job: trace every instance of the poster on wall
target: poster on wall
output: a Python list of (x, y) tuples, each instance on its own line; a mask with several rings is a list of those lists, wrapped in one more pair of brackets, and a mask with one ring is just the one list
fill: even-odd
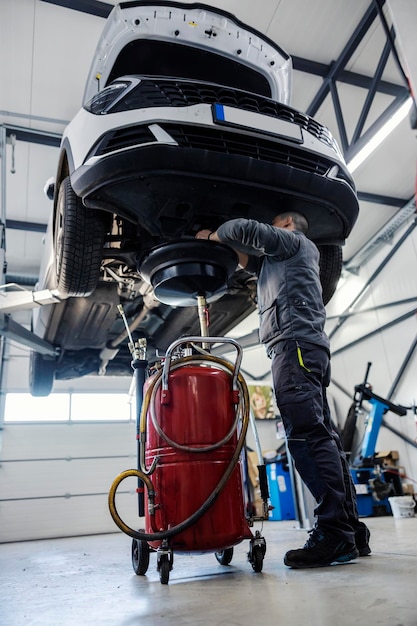
[(274, 400), (272, 387), (268, 385), (253, 385), (249, 384), (248, 389), (250, 401), (250, 406), (254, 416), (257, 419), (275, 419), (277, 413)]

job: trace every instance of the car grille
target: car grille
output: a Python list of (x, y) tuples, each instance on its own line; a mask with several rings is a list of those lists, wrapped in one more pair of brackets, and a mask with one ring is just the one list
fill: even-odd
[[(206, 150), (224, 154), (245, 156), (261, 161), (266, 161), (283, 164), (305, 171), (323, 175), (327, 173), (334, 163), (314, 153), (276, 141), (265, 139), (247, 134), (231, 132), (215, 128), (183, 124), (159, 123), (158, 125), (172, 137), (180, 147)], [(105, 134), (87, 157), (102, 155), (151, 141), (150, 136), (155, 144), (155, 138), (148, 130), (146, 126), (139, 125)]]
[(259, 95), (213, 84), (201, 83), (194, 81), (184, 81), (164, 79), (153, 79), (143, 78), (138, 86), (130, 92), (110, 110), (111, 113), (140, 108), (165, 107), (177, 107), (190, 106), (203, 103), (208, 104), (213, 104), (217, 103), (267, 115), (294, 123), (337, 151), (336, 142), (328, 129), (308, 116), (287, 106)]
[(262, 161), (266, 161), (284, 164), (299, 169), (324, 175), (329, 170), (333, 163), (312, 153), (277, 142), (251, 136), (214, 129), (172, 124), (159, 124), (182, 147), (214, 151), (225, 154), (246, 156)]

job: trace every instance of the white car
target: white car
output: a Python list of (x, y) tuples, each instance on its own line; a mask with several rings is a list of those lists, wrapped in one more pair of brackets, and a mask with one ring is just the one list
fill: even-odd
[[(58, 358), (32, 354), (31, 390), (34, 395), (48, 395), (56, 378), (69, 378), (92, 373), (129, 373), (131, 360), (117, 306), (122, 301), (135, 335), (147, 338), (150, 360), (184, 333), (198, 333), (198, 319), (193, 307), (176, 308), (177, 300), (160, 303), (141, 271), (141, 258), (167, 242), (182, 252), (200, 228), (214, 229), (228, 219), (243, 216), (269, 222), (280, 209), (300, 210), (310, 221), (309, 235), (321, 252), (321, 276), (325, 303), (332, 296), (342, 269), (341, 247), (357, 219), (358, 205), (354, 184), (340, 151), (329, 130), (311, 118), (290, 107), (292, 60), (277, 44), (224, 11), (199, 4), (162, 1), (156, 3), (135, 1), (118, 4), (110, 13), (89, 72), (82, 108), (64, 131), (55, 183), (54, 207), (49, 228), (39, 287), (58, 288), (65, 301), (34, 312), (33, 331), (60, 349)], [(222, 335), (254, 309), (256, 288), (253, 278), (241, 270), (228, 277), (228, 290), (211, 304), (211, 335)]]

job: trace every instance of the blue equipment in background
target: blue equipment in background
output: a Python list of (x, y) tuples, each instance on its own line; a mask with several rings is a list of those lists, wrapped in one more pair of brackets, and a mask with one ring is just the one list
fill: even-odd
[(269, 512), (269, 521), (291, 520), (295, 519), (294, 497), (290, 469), (288, 464), (287, 455), (278, 455), (273, 462), (266, 461), (266, 469), (269, 488), (270, 502), (272, 507)]
[(386, 470), (382, 464), (383, 459), (377, 459), (375, 452), (377, 440), (384, 414), (389, 411), (401, 416), (407, 415), (407, 408), (394, 404), (388, 400), (382, 398), (374, 393), (371, 386), (367, 382), (371, 363), (368, 363), (364, 383), (355, 386), (354, 401), (350, 409), (342, 435), (342, 444), (345, 452), (351, 452), (354, 434), (358, 417), (364, 400), (368, 401), (372, 407), (368, 416), (360, 453), (351, 463), (351, 475), (356, 487), (358, 510), (360, 516), (369, 516), (390, 514), (391, 510), (388, 500), (388, 496), (403, 495), (402, 486), (399, 473)]

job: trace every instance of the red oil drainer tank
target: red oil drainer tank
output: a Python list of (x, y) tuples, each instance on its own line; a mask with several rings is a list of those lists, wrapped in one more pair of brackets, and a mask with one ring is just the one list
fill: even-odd
[[(132, 564), (136, 574), (146, 574), (151, 549), (157, 553), (157, 566), (162, 584), (167, 584), (172, 567), (174, 550), (186, 552), (214, 552), (219, 564), (229, 565), (233, 554), (233, 546), (249, 538), (248, 559), (256, 573), (262, 571), (266, 542), (260, 531), (251, 531), (254, 522), (268, 519), (269, 497), (265, 464), (258, 465), (260, 491), (263, 507), (261, 515), (255, 515), (250, 498), (245, 496), (248, 485), (243, 478), (246, 434), (250, 419), (249, 396), (245, 381), (239, 371), (242, 358), (242, 347), (231, 338), (193, 337), (177, 340), (168, 348), (163, 368), (136, 388), (144, 391), (139, 404), (141, 409), (137, 417), (138, 469), (125, 470), (114, 480), (109, 492), (109, 509), (115, 523), (123, 532), (132, 537)], [(138, 483), (139, 517), (144, 518), (145, 529), (136, 530), (128, 526), (119, 515), (116, 506), (116, 493), (121, 482), (129, 477), (137, 477)], [(204, 350), (208, 344), (221, 342), (230, 345), (238, 351), (234, 366), (229, 361), (214, 356)], [(141, 372), (137, 358), (135, 371)], [(182, 345), (188, 345), (185, 351), (177, 349)], [(193, 351), (199, 343), (203, 350)], [(254, 434), (260, 450), (255, 427)]]
[[(196, 364), (178, 361), (171, 366), (166, 391), (152, 376), (145, 384), (145, 393), (155, 383), (147, 414), (147, 440), (145, 448), (146, 469), (157, 463), (151, 477), (155, 492), (155, 515), (150, 515), (147, 506), (145, 515), (146, 533), (159, 532), (179, 524), (190, 517), (209, 497), (216, 488), (234, 456), (238, 439), (237, 399), (236, 392), (232, 389), (230, 372), (223, 371), (205, 359)], [(241, 461), (238, 460), (230, 477), (212, 505), (195, 524), (171, 538), (169, 544), (173, 549), (188, 551), (218, 551), (252, 537), (246, 520)], [(150, 542), (151, 547), (157, 547), (161, 542)]]

